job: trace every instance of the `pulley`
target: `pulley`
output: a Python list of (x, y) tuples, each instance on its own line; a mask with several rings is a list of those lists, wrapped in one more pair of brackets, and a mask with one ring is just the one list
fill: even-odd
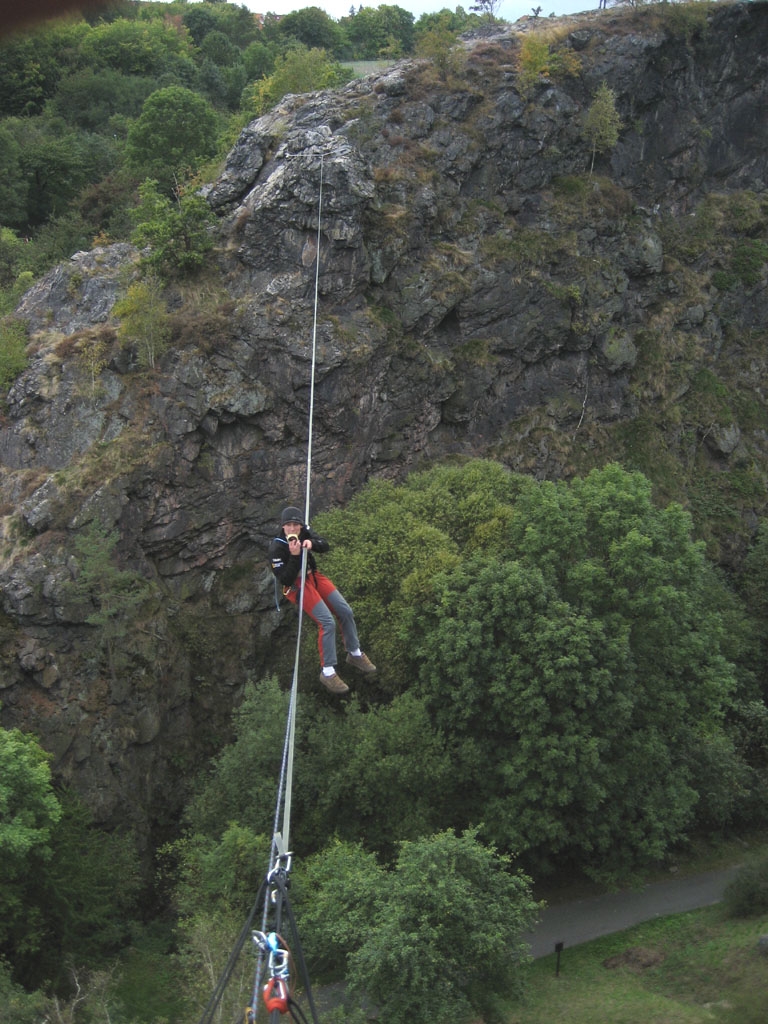
[(278, 1011), (282, 1014), (287, 1013), (289, 1008), (289, 994), (287, 984), (280, 978), (274, 977), (269, 979), (264, 986), (262, 992), (262, 997), (268, 1012)]

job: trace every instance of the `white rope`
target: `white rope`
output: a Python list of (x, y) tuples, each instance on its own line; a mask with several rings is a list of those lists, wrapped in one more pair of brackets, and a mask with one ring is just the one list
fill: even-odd
[[(320, 178), (318, 202), (318, 211), (315, 284), (310, 387), (306, 473), (306, 490), (304, 522), (309, 525), (310, 517), (310, 490), (312, 458), (316, 355), (317, 351), (317, 330), (322, 203), (323, 179), (323, 154), (321, 150)], [(282, 835), (286, 848), (289, 849), (290, 821), (292, 798), (293, 764), (295, 733), (295, 717), (298, 689), (298, 674), (303, 608), (304, 585), (306, 576), (307, 550), (303, 549), (297, 642), (288, 723), (289, 747)]]
[[(298, 624), (293, 674), (285, 738), (273, 827), (273, 836), (270, 857), (270, 871), (277, 864), (282, 853), (289, 853), (290, 823), (292, 802), (293, 768), (295, 744), (295, 728), (298, 692), (299, 666), (302, 631), (304, 590), (307, 568), (307, 548), (302, 549), (301, 582), (297, 605), (298, 613)], [(315, 384), (319, 283), (321, 227), (324, 155), (321, 150), (320, 179), (318, 205), (314, 307), (307, 453), (304, 522), (309, 523)], [(253, 994), (252, 1007), (257, 1006), (263, 960), (261, 955), (257, 962)], [(261, 929), (262, 933), (266, 931), (269, 901), (269, 893), (265, 897)], [(278, 830), (281, 804), (283, 808), (282, 832)], [(283, 802), (283, 788), (286, 795)]]

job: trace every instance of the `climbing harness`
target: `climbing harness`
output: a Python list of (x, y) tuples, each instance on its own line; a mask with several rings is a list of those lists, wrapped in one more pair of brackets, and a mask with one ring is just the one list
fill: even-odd
[[(299, 667), (303, 615), (299, 614), (293, 673), (282, 760), (279, 778), (270, 855), (270, 866), (234, 948), (199, 1024), (212, 1024), (216, 1010), (249, 935), (256, 952), (256, 965), (251, 1001), (244, 1013), (244, 1024), (254, 1024), (261, 1004), (265, 1006), (271, 1024), (275, 1024), (288, 1012), (295, 1021), (308, 1022), (294, 998), (294, 955), (282, 936), (284, 916), (290, 926), (296, 963), (301, 973), (304, 990), (314, 1024), (318, 1024), (310, 982), (295, 920), (288, 895), (288, 885), (292, 859), (289, 845)], [(304, 523), (309, 522), (315, 384), (323, 178), (323, 153), (321, 149), (312, 345)], [(307, 548), (302, 548), (298, 606), (302, 608), (307, 569)], [(260, 905), (262, 909), (261, 930), (254, 930), (253, 923)], [(273, 930), (267, 928), (270, 917)], [(279, 822), (282, 807), (282, 828)]]

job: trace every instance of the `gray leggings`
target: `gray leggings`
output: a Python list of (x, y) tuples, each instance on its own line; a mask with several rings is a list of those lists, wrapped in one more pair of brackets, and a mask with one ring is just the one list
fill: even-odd
[[(358, 650), (360, 646), (357, 629), (352, 609), (330, 579), (319, 572), (314, 572), (307, 575), (304, 585), (303, 610), (318, 624), (318, 649), (322, 666), (335, 666), (337, 662), (336, 639), (336, 619), (340, 625), (345, 648), (349, 652)], [(295, 604), (298, 599), (298, 588), (285, 595)]]

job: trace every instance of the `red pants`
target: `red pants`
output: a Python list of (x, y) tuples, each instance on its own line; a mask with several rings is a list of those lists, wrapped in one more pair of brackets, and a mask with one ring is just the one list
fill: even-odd
[[(307, 573), (304, 585), (302, 608), (318, 625), (318, 649), (322, 666), (333, 666), (337, 665), (336, 640), (336, 620), (338, 619), (341, 629), (345, 647), (348, 652), (359, 650), (359, 639), (352, 609), (330, 579), (319, 571)], [(297, 604), (300, 586), (300, 578), (291, 587), (284, 589), (284, 595), (292, 604)]]

